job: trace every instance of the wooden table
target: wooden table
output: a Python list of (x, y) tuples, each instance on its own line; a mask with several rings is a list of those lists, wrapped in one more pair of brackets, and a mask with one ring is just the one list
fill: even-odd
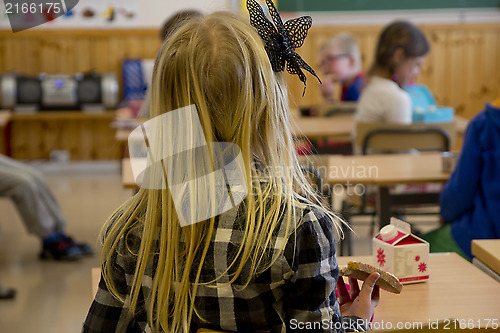
[(91, 280), (92, 294), (92, 298), (94, 298), (98, 290), (98, 287), (101, 275), (101, 268), (99, 267), (92, 267), (91, 270)]
[[(430, 254), (430, 280), (424, 283), (410, 284), (403, 287), (402, 293), (398, 295), (381, 291), (380, 303), (376, 309), (373, 329), (388, 328), (386, 323), (391, 323), (393, 329), (399, 323), (426, 323), (453, 318), (457, 319), (467, 327), (470, 321), (471, 326), (484, 328), (490, 318), (489, 327), (493, 326), (491, 320), (496, 319), (496, 324), (500, 326), (500, 284), (473, 265), (455, 253)], [(372, 263), (374, 257), (338, 257), (339, 264), (345, 264), (350, 260), (357, 260)], [(382, 322), (386, 324), (381, 328)]]
[(471, 249), (474, 257), (473, 263), (495, 279), (500, 282), (500, 239), (483, 239), (479, 240), (473, 240)]
[(389, 223), (391, 215), (391, 206), (396, 205), (433, 203), (438, 202), (439, 194), (435, 193), (398, 194), (397, 196), (392, 196), (389, 191), (392, 186), (400, 184), (411, 184), (436, 182), (443, 183), (447, 181), (450, 175), (442, 171), (441, 153), (427, 153), (425, 154), (397, 154), (363, 155), (345, 156), (335, 155), (321, 156), (311, 161), (331, 187), (337, 184), (357, 186), (374, 185), (378, 187), (377, 210), (381, 227)]
[(306, 137), (309, 139), (315, 139), (332, 138), (341, 141), (351, 141), (351, 137), (354, 132), (355, 126), (355, 120), (353, 115), (345, 114), (329, 117), (294, 117), (293, 135), (298, 138), (302, 137)]
[(122, 184), (124, 188), (131, 189), (138, 189), (138, 186), (134, 179), (130, 158), (123, 158), (122, 161)]

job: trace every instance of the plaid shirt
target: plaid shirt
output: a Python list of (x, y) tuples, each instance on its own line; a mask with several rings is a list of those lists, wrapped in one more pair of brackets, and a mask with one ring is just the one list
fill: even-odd
[[(339, 273), (335, 255), (335, 246), (333, 221), (323, 212), (307, 204), (300, 204), (297, 208), (297, 218), (295, 222), (299, 225), (294, 234), (286, 239), (284, 222), (272, 240), (271, 254), (278, 250), (286, 242), (284, 250), (273, 265), (262, 274), (254, 278), (248, 286), (242, 290), (242, 282), (239, 278), (235, 283), (217, 288), (199, 285), (195, 303), (197, 315), (193, 315), (192, 328), (193, 333), (200, 327), (239, 332), (269, 331), (272, 327), (280, 331), (286, 327), (286, 331), (334, 332), (343, 322), (335, 292), (335, 288)], [(217, 219), (212, 241), (202, 269), (201, 282), (208, 282), (225, 272), (232, 255), (241, 243), (243, 235), (242, 227), (245, 221), (243, 203), (240, 207), (226, 212)], [(84, 324), (83, 333), (107, 332), (140, 332), (145, 329), (150, 330), (147, 326), (145, 312), (138, 313), (132, 321), (127, 316), (127, 310), (122, 302), (118, 301), (108, 292), (105, 283), (101, 276), (99, 288)], [(124, 297), (129, 293), (136, 262), (133, 256), (116, 255), (117, 270), (113, 275), (114, 282)], [(154, 263), (147, 267), (139, 302), (147, 298), (151, 288)], [(222, 286), (229, 279), (225, 275), (215, 283)], [(117, 253), (127, 253), (123, 239)], [(135, 242), (139, 243), (138, 232), (131, 231), (137, 238)]]

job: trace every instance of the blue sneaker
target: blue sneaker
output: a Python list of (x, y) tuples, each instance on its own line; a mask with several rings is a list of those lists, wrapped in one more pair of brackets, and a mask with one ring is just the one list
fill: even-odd
[(83, 254), (79, 247), (76, 244), (72, 243), (65, 239), (58, 238), (55, 240), (49, 240), (51, 241), (44, 240), (41, 253), (40, 254), (40, 259), (46, 259), (65, 260), (72, 261), (77, 260), (83, 257)]
[(78, 247), (82, 255), (87, 256), (91, 256), (93, 255), (93, 251), (91, 247), (88, 244), (75, 241), (70, 237), (66, 235), (63, 234), (62, 237), (63, 241), (64, 240), (73, 246), (74, 246)]
[(12, 299), (14, 298), (16, 294), (16, 290), (15, 290), (11, 288), (7, 288), (0, 285), (0, 299)]

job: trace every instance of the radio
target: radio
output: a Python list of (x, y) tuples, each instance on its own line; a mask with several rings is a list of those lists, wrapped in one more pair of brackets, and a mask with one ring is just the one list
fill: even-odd
[(118, 104), (118, 83), (115, 73), (109, 73), (100, 75), (93, 72), (88, 74), (62, 75), (52, 75), (42, 74), (34, 77), (19, 75), (12, 73), (2, 75), (0, 79), (2, 101), (0, 106), (5, 109), (11, 109), (17, 112), (27, 111), (32, 112), (47, 110), (82, 110), (86, 111), (110, 109), (116, 108)]

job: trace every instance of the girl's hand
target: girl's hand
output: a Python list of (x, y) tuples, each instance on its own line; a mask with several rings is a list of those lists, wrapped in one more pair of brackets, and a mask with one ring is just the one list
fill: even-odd
[(375, 307), (378, 305), (380, 296), (379, 286), (374, 285), (380, 276), (379, 273), (374, 272), (364, 282), (360, 291), (357, 279), (349, 278), (350, 295), (342, 278), (341, 276), (337, 282), (337, 289), (339, 296), (339, 300), (340, 310), (343, 316), (356, 316), (366, 320), (370, 320), (374, 313)]

